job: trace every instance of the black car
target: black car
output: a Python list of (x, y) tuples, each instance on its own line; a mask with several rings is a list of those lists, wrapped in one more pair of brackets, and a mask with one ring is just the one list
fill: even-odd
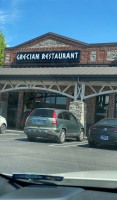
[(106, 144), (117, 145), (117, 118), (107, 118), (102, 120), (101, 120), (97, 123), (91, 126), (90, 126), (88, 135), (88, 139), (89, 147), (96, 147), (97, 144)]

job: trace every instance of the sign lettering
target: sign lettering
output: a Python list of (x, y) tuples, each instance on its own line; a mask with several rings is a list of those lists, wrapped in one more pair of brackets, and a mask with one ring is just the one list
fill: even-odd
[(36, 63), (43, 62), (50, 62), (48, 63), (53, 62), (80, 62), (80, 50), (74, 50), (70, 51), (57, 51), (51, 52), (53, 51), (47, 52), (21, 52), (17, 53), (16, 60), (17, 63), (29, 63), (32, 62), (30, 63), (38, 62)]

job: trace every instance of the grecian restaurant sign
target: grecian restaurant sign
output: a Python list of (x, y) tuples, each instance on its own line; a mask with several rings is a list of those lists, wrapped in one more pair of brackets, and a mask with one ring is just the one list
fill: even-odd
[(31, 63), (48, 62), (46, 63), (55, 62), (80, 62), (80, 50), (72, 50), (70, 51), (57, 51), (35, 52), (21, 52), (17, 53), (16, 60), (17, 63)]

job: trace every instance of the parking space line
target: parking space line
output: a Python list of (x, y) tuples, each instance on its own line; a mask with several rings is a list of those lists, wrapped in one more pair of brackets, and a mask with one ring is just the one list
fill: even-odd
[(55, 146), (67, 145), (71, 144), (74, 145), (72, 144), (78, 144), (78, 142), (74, 142), (74, 143), (73, 142), (69, 142), (69, 143), (57, 144), (53, 144), (49, 146), (53, 146), (57, 145)]
[(13, 137), (11, 138), (0, 138), (0, 141), (8, 141), (20, 139), (21, 138)]
[[(70, 145), (58, 146), (54, 145), (51, 147), (60, 148), (58, 147), (63, 148), (73, 146), (78, 146), (78, 144), (73, 144), (75, 145)], [(50, 145), (49, 144), (49, 146), (50, 146)]]
[(77, 146), (80, 144), (81, 145), (87, 144), (87, 142), (81, 142), (83, 143), (78, 142), (76, 143), (72, 143), (66, 144), (68, 143), (64, 144), (53, 144), (48, 146), (55, 147), (64, 147)]
[(20, 130), (22, 131), (18, 130), (11, 130), (7, 129), (6, 132), (7, 133), (11, 133), (9, 132), (13, 133), (18, 132), (20, 133), (24, 133), (24, 131)]
[(12, 140), (14, 139), (12, 139), (0, 139), (0, 141), (6, 141), (4, 142)]
[(18, 133), (5, 133), (4, 135), (0, 135), (0, 136), (4, 136), (5, 134), (5, 136), (18, 135), (22, 135)]

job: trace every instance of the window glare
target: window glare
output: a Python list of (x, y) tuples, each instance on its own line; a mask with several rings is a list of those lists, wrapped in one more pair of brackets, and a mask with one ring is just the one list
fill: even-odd
[(56, 100), (56, 104), (60, 104), (65, 105), (66, 103), (66, 97), (57, 97)]

